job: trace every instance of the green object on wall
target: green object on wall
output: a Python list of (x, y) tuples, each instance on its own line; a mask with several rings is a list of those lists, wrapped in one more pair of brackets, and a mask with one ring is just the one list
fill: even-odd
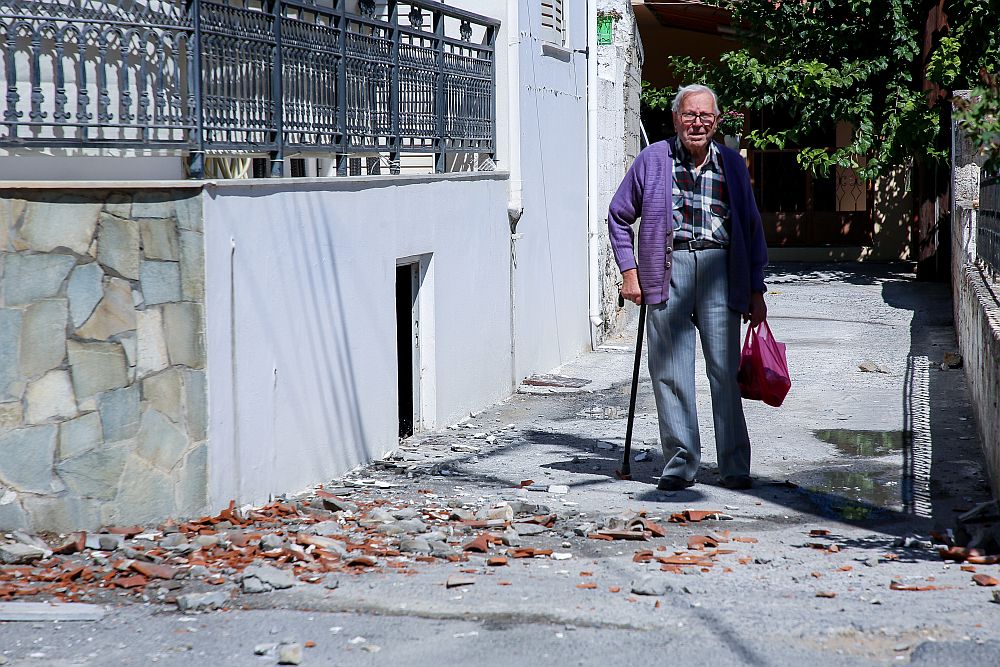
[(614, 16), (607, 15), (598, 17), (597, 31), (598, 33), (598, 45), (607, 45), (612, 43), (613, 39), (613, 29), (615, 20)]

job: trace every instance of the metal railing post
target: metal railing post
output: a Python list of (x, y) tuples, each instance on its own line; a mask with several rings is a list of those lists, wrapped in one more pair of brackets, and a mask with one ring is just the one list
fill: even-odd
[(201, 57), (201, 0), (189, 0), (189, 10), (193, 24), (193, 31), (191, 39), (188, 45), (189, 55), (188, 87), (193, 105), (189, 105), (195, 125), (194, 132), (194, 148), (188, 153), (188, 174), (190, 178), (199, 179), (203, 178), (205, 172), (204, 127), (202, 95), (202, 81), (203, 69)]
[(339, 48), (340, 66), (337, 73), (337, 81), (336, 96), (337, 114), (336, 165), (336, 176), (346, 176), (348, 171), (347, 148), (347, 67), (348, 61), (347, 42), (348, 21), (345, 6), (345, 0), (339, 0), (338, 5), (339, 9), (337, 17), (339, 24)]
[(496, 115), (497, 86), (496, 83), (496, 53), (495, 46), (497, 33), (497, 29), (493, 26), (488, 26), (486, 30), (485, 42), (491, 47), (490, 54), (491, 87), (490, 92), (489, 119), (491, 127), (491, 149), (489, 156), (491, 161), (496, 162), (497, 142)]
[(436, 43), (437, 79), (435, 102), (437, 137), (435, 141), (435, 173), (444, 173), (447, 168), (447, 159), (445, 135), (446, 102), (445, 91), (445, 45), (444, 41), (445, 31), (445, 17), (442, 12), (435, 10), (433, 15), (434, 19), (434, 31)]
[(282, 47), (281, 28), (283, 9), (281, 0), (273, 0), (273, 34), (275, 44), (271, 75), (271, 85), (272, 105), (275, 136), (275, 150), (270, 153), (270, 177), (283, 177), (284, 165), (283, 92)]
[(390, 101), (391, 137), (389, 141), (389, 153), (390, 165), (398, 164), (400, 152), (399, 148), (402, 142), (400, 134), (400, 86), (399, 77), (400, 59), (399, 55), (401, 36), (399, 26), (398, 5), (396, 0), (388, 0), (389, 19), (392, 24), (390, 86)]

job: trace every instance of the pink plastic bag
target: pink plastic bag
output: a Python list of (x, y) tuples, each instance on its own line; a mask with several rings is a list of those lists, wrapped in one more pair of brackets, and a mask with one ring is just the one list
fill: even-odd
[(776, 341), (765, 319), (757, 328), (748, 328), (743, 346), (738, 374), (738, 380), (742, 397), (751, 400), (760, 400), (774, 407), (779, 407), (790, 389), (791, 383), (786, 359), (785, 344)]

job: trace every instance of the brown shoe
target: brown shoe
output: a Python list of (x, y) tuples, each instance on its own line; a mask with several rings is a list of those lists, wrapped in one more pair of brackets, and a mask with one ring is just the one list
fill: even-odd
[(753, 488), (753, 482), (751, 477), (747, 475), (748, 476), (738, 476), (723, 478), (720, 481), (721, 486), (734, 490), (745, 490)]
[(666, 475), (659, 478), (657, 489), (661, 491), (676, 491), (688, 488), (695, 484), (695, 480), (686, 480), (679, 476)]

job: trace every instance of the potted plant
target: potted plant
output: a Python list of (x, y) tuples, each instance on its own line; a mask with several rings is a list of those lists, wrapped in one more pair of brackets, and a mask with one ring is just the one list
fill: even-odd
[(721, 114), (718, 121), (718, 131), (722, 133), (724, 137), (724, 142), (726, 146), (737, 150), (739, 149), (741, 135), (744, 125), (745, 117), (743, 113), (730, 110)]

